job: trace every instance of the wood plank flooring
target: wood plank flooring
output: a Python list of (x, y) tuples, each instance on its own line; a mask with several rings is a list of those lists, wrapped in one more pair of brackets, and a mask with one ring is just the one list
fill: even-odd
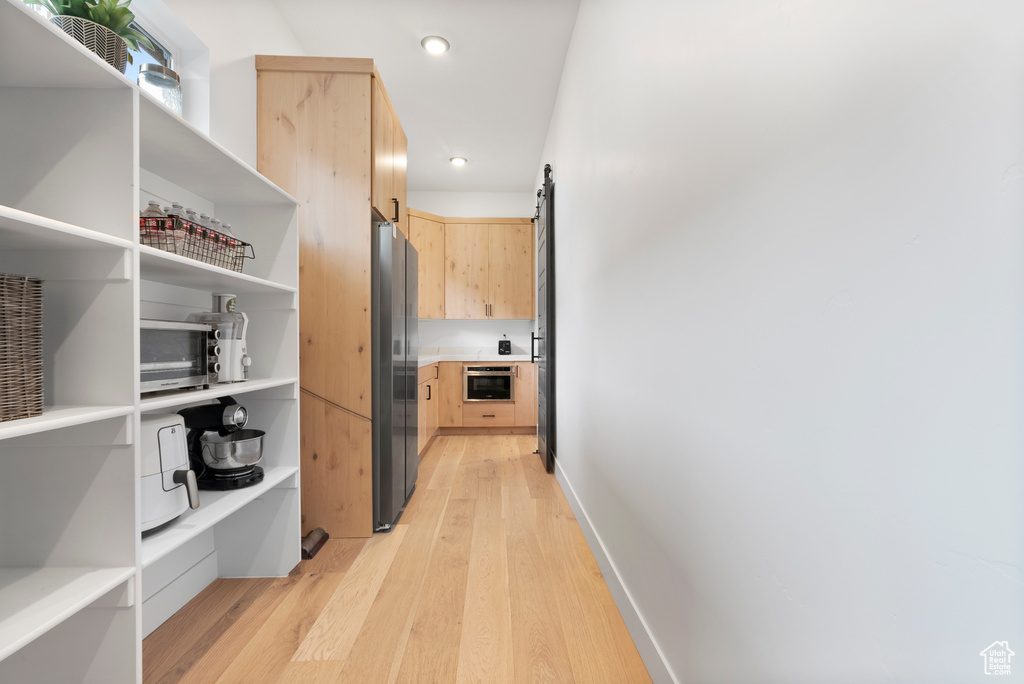
[(440, 436), (423, 457), (416, 492), (395, 531), (365, 539), (331, 539), (313, 560), (301, 562), (286, 579), (218, 579), (143, 642), (144, 684), (203, 683), (288, 683), (305, 684), (426, 682), (431, 684), (477, 682), (633, 683), (651, 681), (560, 487), (535, 454), (536, 437), (508, 435)]

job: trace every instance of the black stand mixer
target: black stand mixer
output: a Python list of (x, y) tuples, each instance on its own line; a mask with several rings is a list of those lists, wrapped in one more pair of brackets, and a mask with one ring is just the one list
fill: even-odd
[(200, 489), (217, 490), (231, 490), (251, 486), (264, 480), (264, 469), (256, 465), (261, 459), (264, 431), (242, 429), (248, 421), (248, 411), (231, 397), (223, 397), (215, 404), (192, 407), (179, 411), (188, 430), (187, 441), (190, 460), (193, 469), (197, 474), (197, 481)]

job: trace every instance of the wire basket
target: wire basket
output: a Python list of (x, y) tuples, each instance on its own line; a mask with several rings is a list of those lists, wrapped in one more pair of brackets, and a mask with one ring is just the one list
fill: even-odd
[(220, 232), (186, 220), (175, 217), (158, 218), (142, 217), (140, 221), (140, 243), (152, 247), (236, 272), (241, 272), (245, 258), (255, 258), (254, 250), (251, 244)]
[(0, 422), (42, 415), (43, 404), (43, 351), (42, 338), (43, 316), (43, 280), (20, 275), (0, 273)]

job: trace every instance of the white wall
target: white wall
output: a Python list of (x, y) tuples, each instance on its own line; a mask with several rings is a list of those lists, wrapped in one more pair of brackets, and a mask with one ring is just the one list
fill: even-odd
[(469, 218), (486, 217), (517, 218), (532, 218), (536, 212), (536, 193), (498, 192), (456, 192), (414, 191), (410, 190), (407, 194), (408, 207), (445, 217), (465, 217)]
[(419, 319), (419, 343), (421, 347), (478, 347), (497, 352), (497, 342), (506, 336), (512, 344), (514, 354), (530, 354), (531, 334), (535, 329), (535, 322), (531, 320), (441, 320)]
[(998, 638), (1024, 652), (1024, 3), (995, 0), (864, 0), (844, 3), (758, 0), (743, 3), (583, 0), (542, 161), (552, 164), (557, 185), (559, 463), (677, 680), (696, 683), (963, 682), (984, 680), (979, 652)]
[(256, 76), (254, 58), (256, 54), (306, 55), (301, 46), (274, 5), (264, 2), (250, 2), (246, 0), (164, 0), (167, 6), (210, 50), (210, 136), (252, 166), (256, 168)]

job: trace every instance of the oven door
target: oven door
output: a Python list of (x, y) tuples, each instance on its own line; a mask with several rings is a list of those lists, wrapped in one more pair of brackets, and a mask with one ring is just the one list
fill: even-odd
[(514, 401), (514, 376), (511, 367), (487, 367), (467, 366), (464, 370), (464, 393), (463, 400), (467, 402), (478, 401)]
[(208, 384), (207, 354), (207, 326), (183, 324), (170, 325), (174, 322), (143, 321), (140, 332), (140, 391), (144, 393), (168, 389), (190, 387)]

